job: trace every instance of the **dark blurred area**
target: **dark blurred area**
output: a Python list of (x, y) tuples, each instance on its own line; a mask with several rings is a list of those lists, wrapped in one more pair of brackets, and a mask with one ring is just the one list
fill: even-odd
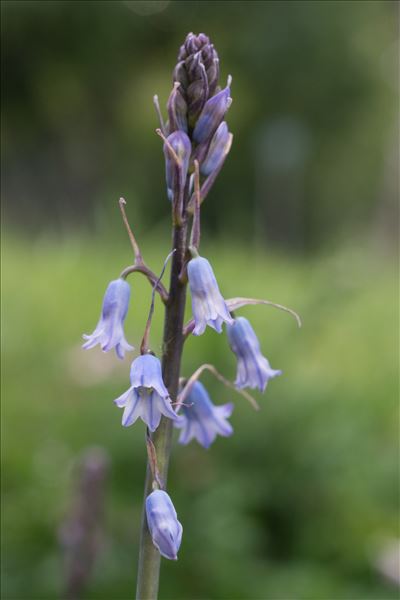
[(221, 60), (222, 78), (232, 73), (234, 102), (228, 117), (235, 141), (223, 175), (223, 184), (218, 183), (203, 219), (211, 233), (235, 232), (248, 241), (255, 237), (299, 249), (312, 250), (331, 239), (377, 221), (394, 235), (396, 151), (396, 53), (397, 2), (80, 2), (7, 2), (2, 2), (3, 54), (3, 203), (7, 224), (37, 233), (48, 227), (57, 232), (69, 228), (91, 230), (100, 222), (109, 222), (111, 205), (122, 194), (135, 205), (135, 218), (149, 228), (165, 216), (165, 191), (160, 140), (153, 134), (157, 123), (151, 99), (156, 92), (165, 105), (171, 85), (171, 74), (179, 47), (188, 31), (205, 31), (216, 43)]
[[(232, 438), (218, 438), (208, 452), (193, 442), (185, 448), (174, 444), (168, 486), (184, 530), (178, 562), (162, 560), (160, 597), (164, 600), (397, 600), (399, 588), (399, 325), (397, 233), (398, 165), (398, 2), (377, 1), (146, 1), (1, 2), (2, 22), (2, 464), (2, 599), (7, 600), (45, 600), (76, 595), (89, 600), (125, 600), (134, 596), (146, 455), (143, 423), (125, 429), (113, 400), (127, 388), (131, 352), (124, 362), (97, 349), (82, 351), (81, 336), (94, 330), (105, 288), (133, 258), (118, 210), (119, 196), (127, 198), (127, 213), (147, 264), (158, 274), (170, 249), (170, 207), (165, 189), (164, 160), (152, 98), (156, 92), (165, 108), (178, 49), (188, 32), (205, 32), (214, 42), (220, 56), (222, 84), (231, 73), (233, 103), (226, 118), (234, 137), (231, 151), (202, 211), (202, 254), (211, 261), (223, 295), (263, 298), (289, 306), (300, 313), (304, 326), (299, 330), (290, 316), (271, 307), (249, 306), (240, 313), (249, 318), (272, 367), (284, 371), (263, 394), (254, 394), (262, 409), (256, 414), (245, 400), (206, 374), (202, 380), (215, 404), (234, 402)], [(209, 331), (186, 342), (181, 375), (188, 378), (202, 363), (212, 363), (229, 380), (235, 379), (236, 362), (224, 335)], [(125, 327), (128, 342), (139, 348), (150, 301), (149, 283), (133, 276), (131, 304)], [(160, 356), (164, 313), (157, 299), (151, 335), (152, 349)]]

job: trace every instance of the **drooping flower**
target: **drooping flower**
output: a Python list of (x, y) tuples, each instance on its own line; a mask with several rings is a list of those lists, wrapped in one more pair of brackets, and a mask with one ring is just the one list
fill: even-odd
[(111, 282), (108, 286), (104, 296), (101, 317), (95, 329), (91, 335), (84, 334), (83, 337), (87, 341), (81, 346), (85, 349), (89, 349), (99, 344), (104, 352), (106, 352), (114, 348), (118, 357), (123, 360), (126, 352), (134, 349), (125, 339), (123, 328), (123, 324), (129, 307), (130, 291), (130, 285), (124, 280), (120, 278)]
[(235, 385), (239, 388), (257, 388), (264, 392), (269, 380), (279, 375), (281, 375), (282, 371), (272, 369), (267, 359), (262, 355), (260, 347), (259, 341), (251, 325), (247, 319), (243, 317), (239, 317), (234, 320), (234, 323), (227, 326), (227, 333), (230, 347), (237, 357), (237, 375)]
[(204, 160), (201, 164), (200, 170), (202, 175), (208, 176), (215, 171), (220, 168), (226, 157), (230, 149), (232, 141), (232, 135), (228, 129), (227, 123), (224, 120), (219, 126), (213, 137), (207, 154)]
[(199, 117), (193, 132), (193, 139), (198, 144), (209, 143), (224, 117), (232, 101), (230, 94), (230, 78), (226, 87), (207, 101)]
[(194, 437), (203, 447), (207, 448), (212, 444), (218, 434), (224, 437), (230, 436), (233, 432), (233, 428), (227, 420), (231, 416), (233, 409), (233, 404), (229, 403), (219, 406), (215, 406), (212, 402), (204, 386), (197, 380), (192, 386), (186, 398), (180, 414), (181, 420), (175, 423), (175, 427), (182, 429), (179, 439), (180, 444), (187, 445)]
[(177, 514), (171, 499), (169, 495), (163, 490), (155, 490), (146, 498), (146, 514), (148, 526), (153, 543), (163, 557), (172, 560), (177, 560), (177, 554), (181, 543), (183, 528), (177, 518)]
[(187, 267), (188, 277), (192, 300), (192, 310), (195, 323), (195, 327), (193, 331), (194, 336), (203, 334), (207, 325), (213, 328), (220, 334), (222, 330), (222, 322), (233, 323), (233, 319), (220, 292), (213, 270), (208, 260), (200, 256), (190, 259)]
[(164, 150), (166, 170), (167, 193), (170, 201), (174, 200), (174, 194), (182, 194), (186, 182), (186, 178), (188, 170), (190, 157), (192, 149), (190, 139), (184, 131), (177, 130), (169, 135), (167, 139), (177, 155), (181, 162), (181, 167), (177, 166), (165, 143), (164, 146)]
[(122, 420), (122, 425), (126, 427), (130, 426), (140, 417), (147, 425), (151, 432), (155, 431), (159, 425), (162, 415), (177, 421), (179, 417), (172, 408), (168, 391), (162, 379), (161, 364), (158, 358), (150, 354), (146, 354), (138, 357), (132, 362), (130, 373), (130, 377), (131, 387), (113, 402), (120, 408), (124, 408)]

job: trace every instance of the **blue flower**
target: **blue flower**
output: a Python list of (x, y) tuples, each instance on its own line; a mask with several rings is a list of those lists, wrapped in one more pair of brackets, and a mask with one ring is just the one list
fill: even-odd
[(232, 100), (230, 97), (230, 83), (231, 79), (229, 78), (227, 87), (222, 90), (207, 101), (200, 115), (193, 132), (193, 139), (198, 144), (202, 144), (210, 141), (215, 132), (222, 121), (226, 112), (230, 105)]
[(130, 373), (130, 377), (131, 387), (113, 402), (120, 408), (124, 408), (122, 420), (122, 424), (125, 428), (131, 425), (140, 417), (146, 423), (150, 431), (155, 431), (159, 425), (162, 415), (177, 421), (179, 417), (172, 408), (168, 391), (162, 379), (161, 366), (159, 359), (149, 353), (138, 357), (132, 362)]
[(192, 310), (195, 323), (195, 327), (193, 331), (194, 336), (203, 334), (207, 325), (213, 328), (220, 334), (222, 330), (222, 322), (234, 323), (225, 302), (221, 294), (214, 274), (211, 266), (208, 260), (202, 257), (197, 257), (190, 260), (187, 267), (189, 284), (192, 300)]
[(227, 333), (230, 347), (237, 357), (237, 375), (235, 383), (236, 387), (241, 388), (257, 388), (264, 392), (269, 380), (279, 375), (281, 375), (282, 371), (272, 369), (267, 359), (262, 355), (258, 339), (252, 327), (247, 319), (243, 317), (237, 317), (233, 324), (227, 326)]
[(205, 388), (200, 382), (196, 381), (192, 386), (188, 394), (182, 407), (181, 420), (175, 423), (175, 427), (182, 429), (178, 442), (186, 446), (194, 437), (203, 447), (207, 448), (212, 444), (218, 434), (225, 437), (230, 436), (233, 432), (232, 425), (226, 420), (232, 413), (234, 404), (230, 403), (216, 407), (212, 402)]
[(155, 490), (146, 498), (146, 514), (148, 526), (153, 543), (163, 557), (172, 560), (177, 560), (177, 554), (181, 543), (183, 528), (181, 524), (178, 520), (176, 511), (170, 497), (165, 491), (159, 490)]
[(226, 157), (230, 149), (232, 141), (232, 135), (228, 129), (227, 123), (224, 120), (219, 126), (213, 137), (207, 154), (205, 159), (201, 164), (200, 170), (203, 176), (208, 176), (220, 168)]
[(111, 282), (108, 286), (104, 297), (101, 317), (94, 331), (91, 335), (82, 335), (86, 342), (81, 346), (85, 349), (89, 349), (99, 344), (105, 353), (115, 347), (117, 356), (123, 360), (126, 351), (135, 349), (128, 344), (124, 337), (123, 324), (128, 310), (130, 295), (130, 286), (126, 281), (120, 278)]

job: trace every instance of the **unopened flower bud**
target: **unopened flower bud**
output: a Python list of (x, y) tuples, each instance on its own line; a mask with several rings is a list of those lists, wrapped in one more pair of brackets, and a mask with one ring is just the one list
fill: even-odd
[(230, 77), (227, 86), (217, 94), (207, 101), (200, 115), (193, 132), (193, 139), (197, 144), (208, 143), (221, 123), (230, 105), (232, 100), (230, 96)]
[(208, 176), (213, 172), (220, 168), (230, 150), (233, 136), (229, 133), (228, 126), (224, 120), (219, 126), (213, 137), (205, 160), (201, 163), (200, 170), (202, 175)]
[(179, 88), (180, 84), (176, 82), (168, 100), (167, 108), (169, 117), (169, 132), (171, 133), (177, 130), (181, 130), (187, 133), (188, 129), (187, 120), (187, 105)]
[(194, 126), (196, 120), (206, 102), (215, 92), (218, 83), (219, 71), (219, 63), (217, 53), (206, 34), (201, 33), (197, 35), (189, 33), (184, 43), (181, 47), (178, 57), (178, 62), (174, 70), (173, 77), (173, 81), (181, 83), (181, 92), (188, 106), (188, 120), (190, 126)]
[(184, 131), (176, 131), (169, 135), (167, 139), (174, 151), (180, 161), (180, 165), (178, 166), (174, 157), (172, 156), (167, 144), (164, 144), (164, 152), (166, 164), (166, 178), (168, 198), (172, 201), (178, 195), (183, 192), (186, 180), (192, 148), (190, 140)]
[(146, 498), (146, 514), (148, 526), (153, 543), (163, 557), (172, 560), (177, 560), (177, 554), (181, 543), (183, 528), (177, 518), (177, 514), (171, 499), (169, 495), (163, 490), (155, 490)]

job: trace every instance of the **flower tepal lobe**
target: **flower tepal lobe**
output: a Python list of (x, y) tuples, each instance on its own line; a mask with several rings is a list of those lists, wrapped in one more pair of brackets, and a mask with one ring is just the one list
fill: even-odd
[(148, 526), (153, 543), (159, 551), (161, 555), (170, 560), (177, 560), (178, 551), (181, 543), (183, 528), (177, 517), (177, 513), (170, 497), (164, 490), (155, 490), (146, 498), (146, 514)]

